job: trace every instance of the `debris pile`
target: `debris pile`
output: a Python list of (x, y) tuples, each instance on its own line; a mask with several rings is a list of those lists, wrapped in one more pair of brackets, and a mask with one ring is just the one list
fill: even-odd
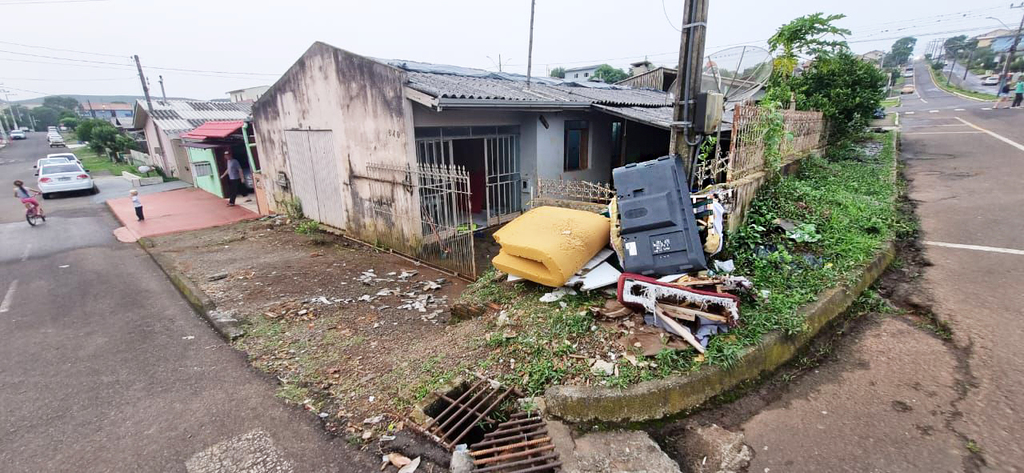
[[(680, 158), (667, 157), (613, 169), (617, 192), (605, 215), (554, 207), (538, 207), (520, 216), (494, 234), (502, 249), (493, 261), (495, 268), (509, 274), (508, 281), (526, 279), (554, 289), (540, 297), (540, 302), (566, 304), (562, 299), (580, 292), (602, 290), (615, 298), (595, 310), (595, 315), (622, 331), (620, 342), (627, 350), (626, 360), (635, 365), (642, 363), (633, 353), (651, 357), (664, 349), (693, 349), (702, 355), (712, 337), (729, 331), (740, 323), (740, 300), (736, 292), (752, 292), (752, 284), (745, 278), (731, 275), (735, 268), (731, 260), (711, 260), (724, 246), (723, 226), (729, 192), (719, 190), (692, 195), (686, 185), (686, 175)], [(600, 359), (588, 359), (593, 374), (615, 374), (615, 364)]]

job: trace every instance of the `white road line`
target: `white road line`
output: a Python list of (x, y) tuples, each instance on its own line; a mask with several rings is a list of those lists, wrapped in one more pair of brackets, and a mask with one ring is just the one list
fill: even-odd
[(935, 135), (958, 134), (980, 134), (985, 133), (980, 131), (945, 131), (941, 132), (906, 132), (902, 135)]
[(924, 98), (919, 96), (920, 101), (926, 104), (928, 103)]
[(13, 280), (2, 301), (0, 301), (0, 313), (4, 313), (9, 311), (18, 282), (18, 280)]
[(927, 245), (959, 249), (962, 249), (990, 252), (1011, 254), (1024, 256), (1024, 250), (995, 247), (962, 244), (926, 241), (922, 242)]
[(909, 111), (907, 112), (903, 112), (908, 115), (912, 115), (916, 113), (913, 111)]
[(985, 107), (981, 108), (981, 110), (992, 110), (992, 108), (990, 107)]
[(924, 124), (920, 125), (917, 125), (911, 128), (922, 128), (943, 127), (958, 127), (969, 126), (964, 124)]
[(958, 108), (954, 109), (954, 111), (965, 111), (965, 109), (961, 108)]
[(1019, 150), (1024, 151), (1024, 146), (1018, 143), (1003, 136), (973, 124), (959, 117), (953, 117), (965, 124), (971, 127), (988, 134), (993, 137), (1013, 146)]
[(28, 258), (30, 254), (31, 247), (31, 243), (30, 243), (28, 244), (27, 244), (25, 249), (22, 255), (21, 260), (23, 262), (27, 261)]
[(929, 113), (937, 113), (940, 111), (938, 110), (929, 110)]

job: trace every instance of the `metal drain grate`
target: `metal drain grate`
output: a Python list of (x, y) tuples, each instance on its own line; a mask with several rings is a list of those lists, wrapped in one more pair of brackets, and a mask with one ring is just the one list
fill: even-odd
[[(464, 441), (472, 442), (473, 438), (466, 439), (475, 429), (480, 429), (485, 426), (492, 428), (499, 423), (489, 416), (511, 396), (522, 397), (516, 389), (504, 387), (499, 383), (474, 374), (477, 381), (456, 398), (447, 394), (435, 393), (435, 396), (444, 401), (448, 405), (438, 415), (434, 416), (422, 426), (421, 430), (449, 450), (454, 450), (455, 446)], [(481, 431), (477, 430), (476, 438), (480, 438)]]
[(469, 453), (474, 459), (474, 463), (477, 467), (476, 473), (498, 472), (511, 473), (558, 472), (562, 464), (548, 434), (546, 424), (542, 418), (532, 413), (521, 412), (513, 415), (509, 421), (501, 423), (495, 431), (485, 434), (484, 440), (472, 445)]

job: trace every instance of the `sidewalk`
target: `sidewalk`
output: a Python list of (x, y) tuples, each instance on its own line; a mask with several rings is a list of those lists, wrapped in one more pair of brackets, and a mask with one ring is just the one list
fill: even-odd
[(117, 218), (124, 225), (113, 232), (121, 242), (133, 242), (143, 237), (149, 237), (232, 224), (240, 221), (258, 218), (258, 214), (239, 206), (229, 207), (224, 200), (200, 189), (188, 188), (140, 196), (147, 219), (140, 222), (136, 219), (133, 205), (129, 197), (112, 199), (105, 201)]

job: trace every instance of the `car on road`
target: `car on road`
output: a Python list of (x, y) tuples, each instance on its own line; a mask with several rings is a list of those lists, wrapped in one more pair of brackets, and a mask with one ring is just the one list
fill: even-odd
[(900, 93), (903, 94), (911, 94), (915, 92), (915, 86), (912, 84), (906, 84), (901, 88)]
[(40, 167), (37, 182), (38, 188), (41, 192), (44, 199), (49, 199), (54, 193), (69, 192), (87, 190), (94, 194), (99, 191), (89, 173), (76, 163), (66, 162), (57, 164), (46, 164)]
[(56, 153), (52, 154), (48, 154), (45, 159), (64, 159), (69, 162), (73, 162), (78, 164), (84, 168), (84, 166), (80, 159), (73, 153)]
[(24, 131), (18, 130), (14, 130), (10, 132), (10, 138), (13, 140), (22, 140), (27, 139), (27, 136)]
[(908, 70), (903, 73), (903, 77), (908, 78), (913, 77), (914, 75), (914, 71), (912, 70)]
[(66, 147), (66, 144), (63, 139), (59, 134), (55, 135), (52, 134), (48, 136), (49, 147), (53, 148), (54, 147)]
[(999, 81), (999, 80), (998, 76), (989, 76), (982, 79), (981, 84), (987, 86), (993, 86), (998, 85)]

